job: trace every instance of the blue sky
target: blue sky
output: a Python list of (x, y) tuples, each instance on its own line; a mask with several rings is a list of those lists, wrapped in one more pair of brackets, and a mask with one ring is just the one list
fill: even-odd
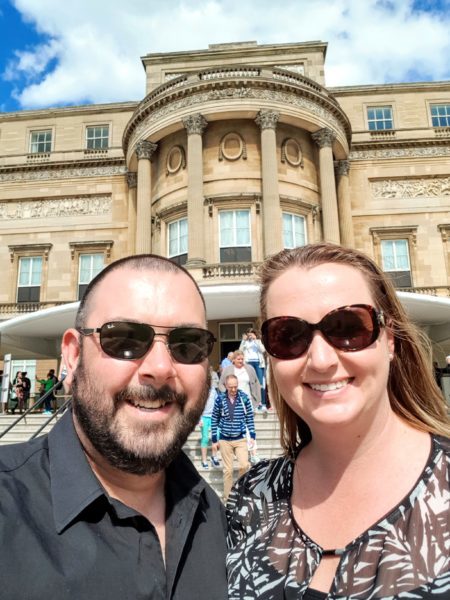
[(450, 79), (450, 0), (284, 0), (282, 4), (267, 0), (107, 0), (73, 0), (67, 3), (60, 0), (0, 0), (0, 112), (56, 106), (142, 99), (145, 92), (144, 72), (140, 60), (141, 55), (153, 52), (206, 48), (212, 43), (252, 40), (262, 43), (283, 43), (319, 40), (328, 42), (326, 78), (328, 86), (413, 81), (433, 81)]

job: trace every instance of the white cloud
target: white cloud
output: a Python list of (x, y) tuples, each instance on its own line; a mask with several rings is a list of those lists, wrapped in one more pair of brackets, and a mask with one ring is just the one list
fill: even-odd
[(450, 14), (448, 2), (422, 2), (422, 6), (428, 5), (434, 11), (422, 12), (412, 8), (419, 5), (411, 0), (285, 0), (281, 6), (270, 0), (167, 0), (163, 2), (152, 0), (73, 0), (69, 4), (56, 0), (15, 0), (15, 6), (40, 32), (49, 36), (49, 43), (17, 54), (15, 61), (9, 65), (4, 75), (11, 79), (19, 73), (26, 78), (18, 95), (21, 105), (27, 108), (57, 104), (141, 99), (144, 94), (145, 82), (140, 56), (152, 52), (206, 48), (211, 43), (252, 40), (262, 43), (280, 43), (321, 40), (329, 43), (326, 66), (327, 85), (343, 85), (407, 80), (412, 75), (418, 79), (450, 79), (448, 58), (450, 51)]

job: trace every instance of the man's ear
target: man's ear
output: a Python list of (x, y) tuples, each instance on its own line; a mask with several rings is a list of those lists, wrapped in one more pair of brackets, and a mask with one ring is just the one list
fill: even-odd
[(74, 373), (78, 365), (80, 357), (80, 347), (79, 338), (80, 334), (74, 329), (72, 328), (65, 331), (62, 338), (61, 349), (62, 352), (64, 365), (67, 371), (67, 374), (64, 382), (69, 388), (72, 383)]

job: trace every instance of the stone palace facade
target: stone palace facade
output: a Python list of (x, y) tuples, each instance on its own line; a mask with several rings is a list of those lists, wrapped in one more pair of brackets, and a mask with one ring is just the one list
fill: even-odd
[[(146, 94), (142, 101), (0, 113), (0, 269), (3, 275), (0, 297), (0, 320), (78, 300), (92, 276), (111, 261), (132, 253), (153, 252), (169, 257), (190, 269), (211, 302), (210, 327), (219, 339), (212, 362), (237, 345), (244, 329), (258, 322), (255, 298), (257, 268), (265, 257), (281, 249), (324, 239), (356, 247), (371, 255), (394, 280), (401, 291), (431, 298), (450, 298), (450, 82), (325, 87), (324, 67), (327, 45), (321, 42), (268, 45), (245, 43), (212, 45), (206, 50), (145, 55), (142, 59), (146, 74)], [(449, 349), (450, 332), (425, 321), (440, 363)], [(44, 351), (39, 359), (56, 357)]]

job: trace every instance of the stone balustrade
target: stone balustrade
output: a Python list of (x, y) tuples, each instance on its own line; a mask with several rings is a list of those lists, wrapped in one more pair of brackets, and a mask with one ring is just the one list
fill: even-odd
[(75, 302), (77, 300), (72, 300), (68, 302), (62, 301), (34, 302), (6, 303), (0, 303), (0, 320), (3, 318), (10, 318), (24, 314), (38, 311), (43, 309), (67, 304), (71, 302)]
[(244, 263), (229, 263), (209, 264), (202, 266), (203, 278), (206, 279), (210, 279), (217, 278), (215, 279), (232, 278), (248, 278), (252, 279), (256, 278), (261, 263), (252, 263), (246, 262)]

